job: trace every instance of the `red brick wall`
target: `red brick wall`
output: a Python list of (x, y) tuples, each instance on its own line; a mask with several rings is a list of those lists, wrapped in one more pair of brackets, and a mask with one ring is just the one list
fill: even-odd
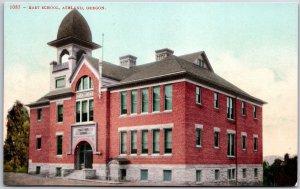
[[(236, 158), (227, 158), (227, 129), (236, 130), (237, 144), (236, 154), (238, 159), (238, 163), (242, 163), (246, 164), (251, 163), (262, 163), (262, 117), (261, 108), (258, 107), (257, 119), (253, 120), (253, 106), (246, 101), (246, 112), (247, 116), (242, 117), (241, 112), (241, 101), (236, 98), (236, 118), (234, 122), (227, 119), (227, 112), (226, 108), (227, 96), (219, 93), (219, 109), (214, 109), (214, 91), (201, 87), (202, 97), (202, 104), (200, 105), (195, 103), (195, 97), (196, 85), (187, 82), (186, 99), (185, 107), (186, 109), (186, 135), (187, 163), (192, 164), (196, 163), (207, 164), (225, 164), (236, 163)], [(202, 137), (202, 147), (198, 148), (196, 146), (196, 139), (195, 124), (203, 124)], [(220, 134), (219, 149), (214, 149), (214, 127), (220, 128)], [(247, 150), (242, 152), (242, 145), (241, 132), (247, 132)], [(259, 143), (257, 152), (254, 152), (253, 147), (253, 134), (258, 134), (258, 139)]]
[[(127, 157), (133, 164), (149, 164), (147, 163), (164, 164), (169, 163), (180, 164), (185, 162), (185, 137), (184, 133), (185, 123), (184, 97), (185, 83), (183, 82), (172, 84), (172, 112), (164, 113), (164, 93), (163, 84), (160, 88), (160, 113), (152, 113), (152, 87), (148, 87), (149, 103), (148, 105), (149, 113), (145, 115), (141, 115), (141, 89), (138, 89), (138, 108), (137, 115), (130, 115), (130, 90), (127, 91), (127, 116), (120, 116), (120, 92), (115, 92), (111, 93), (111, 102), (110, 112), (111, 110), (110, 143), (111, 157), (117, 157), (120, 153), (120, 146), (119, 141), (120, 141), (118, 129), (120, 127), (124, 127), (139, 126), (174, 123), (174, 126), (172, 130), (173, 139), (172, 143), (173, 147), (172, 157), (155, 158), (151, 157), (152, 151), (152, 131), (148, 132), (148, 157), (140, 157), (141, 147), (141, 133), (138, 129), (137, 136), (137, 153), (138, 157), (130, 157), (130, 131), (127, 132)], [(160, 129), (160, 155), (164, 155), (164, 131)]]
[[(41, 121), (37, 120), (37, 109), (31, 109), (30, 112), (30, 123), (29, 152), (29, 159), (32, 159), (34, 163), (35, 162), (40, 162), (38, 163), (44, 162), (48, 162), (48, 156), (49, 144), (51, 143), (51, 139), (49, 137), (49, 107), (42, 107), (42, 114)], [(41, 135), (42, 141), (40, 150), (37, 149), (37, 141), (36, 137), (37, 135)]]

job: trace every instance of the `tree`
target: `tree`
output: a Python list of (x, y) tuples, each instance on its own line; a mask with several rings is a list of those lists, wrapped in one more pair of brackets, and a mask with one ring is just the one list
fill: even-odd
[(29, 117), (28, 112), (24, 106), (21, 102), (17, 100), (9, 111), (7, 115), (7, 136), (4, 145), (4, 170), (7, 171), (17, 171), (17, 170), (25, 167), (27, 170), (28, 164), (28, 156), (29, 134)]

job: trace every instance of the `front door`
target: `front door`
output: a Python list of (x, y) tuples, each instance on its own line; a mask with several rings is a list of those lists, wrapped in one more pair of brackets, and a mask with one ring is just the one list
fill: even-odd
[(85, 142), (80, 142), (82, 143), (79, 143), (76, 149), (77, 149), (77, 153), (75, 163), (75, 169), (81, 169), (88, 168), (92, 168), (93, 160), (93, 154), (92, 149), (89, 143)]

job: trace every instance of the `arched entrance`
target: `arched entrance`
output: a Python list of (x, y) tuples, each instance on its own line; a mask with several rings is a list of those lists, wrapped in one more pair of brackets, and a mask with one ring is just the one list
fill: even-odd
[(93, 160), (93, 152), (91, 147), (89, 143), (85, 141), (82, 142), (81, 142), (76, 146), (75, 153), (75, 169), (79, 170), (81, 169), (88, 168), (92, 168)]

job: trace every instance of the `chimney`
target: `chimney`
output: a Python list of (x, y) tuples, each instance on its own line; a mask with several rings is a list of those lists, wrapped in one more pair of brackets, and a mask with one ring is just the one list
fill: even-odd
[(156, 61), (159, 61), (169, 56), (170, 54), (171, 56), (174, 52), (173, 50), (166, 48), (158, 50), (155, 51), (156, 55)]
[(126, 56), (119, 57), (120, 61), (120, 66), (127, 68), (132, 68), (130, 67), (136, 66), (136, 59), (138, 58), (132, 55), (124, 55)]

